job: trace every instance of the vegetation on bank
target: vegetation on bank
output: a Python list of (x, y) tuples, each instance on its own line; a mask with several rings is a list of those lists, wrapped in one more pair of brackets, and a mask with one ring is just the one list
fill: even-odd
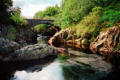
[[(90, 41), (93, 41), (97, 35), (98, 35), (100, 31), (104, 30), (106, 28), (111, 27), (120, 21), (120, 1), (118, 0), (73, 0), (75, 1), (69, 0), (63, 0), (63, 2), (61, 6), (59, 7), (57, 6), (53, 7), (49, 7), (44, 11), (41, 12), (41, 11), (35, 14), (35, 18), (41, 18), (52, 19), (52, 17), (55, 21), (55, 25), (59, 26), (64, 29), (65, 28), (72, 28), (76, 33), (78, 37), (83, 37), (90, 36)], [(53, 15), (51, 15), (47, 13), (55, 14)]]
[(1, 0), (0, 3), (0, 37), (3, 37), (13, 41), (15, 41), (18, 35), (21, 35), (19, 34), (21, 29), (23, 28), (27, 29), (28, 23), (27, 25), (27, 21), (24, 19), (25, 18), (20, 15), (21, 13), (21, 12), (20, 8), (13, 8), (13, 1), (11, 0)]
[(46, 8), (46, 10), (45, 11), (41, 11), (37, 12), (34, 16), (35, 19), (55, 19), (56, 16), (59, 12), (59, 8), (56, 4), (56, 6)]
[(40, 24), (38, 25), (37, 25), (33, 28), (39, 33), (43, 32), (41, 31), (48, 29), (46, 28), (50, 28), (50, 25), (46, 24)]
[[(11, 0), (0, 0), (0, 24), (6, 24), (10, 23), (9, 16), (11, 16), (11, 12), (12, 12), (10, 8), (11, 6), (12, 8), (12, 4), (13, 5)], [(9, 10), (8, 11), (8, 9), (9, 9)]]
[[(66, 28), (72, 28), (79, 38), (80, 37), (87, 38), (89, 42), (93, 41), (100, 32), (101, 31), (109, 27), (111, 27), (117, 23), (120, 22), (120, 0), (73, 0), (61, 0), (64, 2), (59, 6), (54, 6), (46, 8), (44, 11), (40, 11), (35, 14), (34, 17), (36, 19), (53, 19), (54, 21), (54, 25), (59, 26), (63, 29)], [(0, 15), (1, 19), (0, 20), (0, 24), (4, 24), (8, 26), (14, 26), (10, 29), (11, 31), (11, 33), (17, 33), (19, 28), (28, 26), (26, 21), (20, 14), (21, 12), (19, 8), (13, 8), (12, 5), (12, 0), (3, 0), (1, 1), (0, 2), (0, 9), (1, 13)], [(36, 25), (34, 29), (39, 32), (41, 32), (45, 30), (46, 29), (51, 28), (49, 27), (51, 26), (42, 24), (43, 25)], [(12, 37), (14, 37), (9, 34), (7, 35)], [(14, 40), (14, 38), (13, 38), (9, 40)], [(0, 35), (1, 36), (2, 36), (1, 32)], [(6, 20), (3, 20), (4, 19)], [(13, 28), (14, 27), (14, 30)]]
[(13, 22), (15, 25), (20, 26), (27, 26), (27, 22), (24, 17), (21, 16), (21, 12), (20, 8), (15, 8), (15, 9), (10, 17), (10, 18)]
[[(53, 7), (49, 7), (44, 11), (41, 12), (41, 11), (35, 14), (35, 18), (50, 19), (54, 19), (54, 25), (60, 26), (62, 29), (67, 28), (72, 28), (72, 29), (78, 37), (87, 38), (89, 42), (92, 42), (97, 37), (99, 33), (107, 28), (112, 27), (118, 23), (120, 22), (120, 0), (73, 0), (62, 0), (63, 3), (62, 3), (60, 7), (57, 6)], [(50, 13), (52, 14), (47, 14)], [(118, 49), (117, 47), (116, 49)]]

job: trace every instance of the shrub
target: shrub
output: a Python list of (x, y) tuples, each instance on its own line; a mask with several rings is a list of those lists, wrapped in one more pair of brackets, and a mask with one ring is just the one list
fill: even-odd
[(100, 30), (99, 23), (100, 17), (102, 12), (102, 8), (100, 7), (96, 7), (92, 9), (92, 13), (91, 11), (88, 16), (84, 17), (83, 20), (79, 21), (81, 22), (76, 26), (76, 34), (79, 36), (83, 37), (87, 35), (89, 35), (96, 36), (99, 32), (100, 31), (99, 28)]
[(34, 27), (34, 28), (37, 32), (41, 32), (46, 29), (50, 27), (48, 24), (40, 24)]

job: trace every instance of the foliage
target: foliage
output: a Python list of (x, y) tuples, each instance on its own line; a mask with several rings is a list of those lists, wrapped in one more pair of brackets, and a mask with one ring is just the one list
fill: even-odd
[(39, 19), (37, 18), (44, 19), (55, 19), (53, 18), (57, 15), (55, 14), (58, 14), (59, 10), (58, 12), (59, 7), (57, 5), (53, 7), (49, 7), (45, 9), (47, 10), (43, 11), (40, 11), (35, 14), (34, 18), (36, 18)]
[(17, 8), (17, 10), (13, 12), (13, 14), (10, 18), (15, 24), (19, 26), (23, 26), (27, 24), (27, 21), (19, 14), (21, 13), (19, 8), (18, 10)]
[(7, 22), (10, 15), (10, 7), (12, 7), (12, 0), (0, 0), (0, 23), (3, 23), (1, 24), (6, 23), (7, 23), (6, 20)]
[(93, 11), (89, 13), (89, 15), (84, 17), (76, 27), (76, 34), (79, 36), (83, 37), (89, 35), (96, 36), (99, 32), (99, 22), (102, 11), (102, 8), (100, 7), (96, 7), (91, 10)]
[(76, 24), (80, 21), (83, 17), (88, 15), (92, 8), (101, 4), (100, 1), (102, 0), (73, 0), (75, 1), (71, 0), (64, 0), (64, 2), (61, 8), (61, 11), (57, 18), (55, 23), (60, 26), (65, 27)]
[(120, 3), (119, 2), (117, 3), (113, 3), (105, 8), (104, 7), (104, 12), (102, 16), (100, 21), (102, 22), (100, 23), (104, 23), (104, 27), (110, 27), (114, 25), (118, 22), (120, 21)]
[(41, 32), (46, 29), (50, 27), (48, 24), (40, 24), (34, 27), (34, 28), (37, 32)]

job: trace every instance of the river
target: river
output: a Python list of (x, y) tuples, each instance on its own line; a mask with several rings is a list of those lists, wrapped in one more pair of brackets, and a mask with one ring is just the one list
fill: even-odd
[(111, 70), (112, 67), (111, 64), (110, 64), (105, 61), (104, 61), (102, 57), (94, 54), (87, 54), (83, 52), (77, 51), (70, 49), (68, 50), (71, 52), (71, 56), (67, 57), (69, 58), (64, 59), (60, 59), (61, 56), (58, 56), (58, 58), (56, 58), (53, 62), (42, 65), (33, 65), (33, 66), (28, 68), (24, 70), (16, 70), (13, 75), (14, 76), (9, 79), (12, 80), (103, 80), (106, 76), (107, 78), (107, 76)]

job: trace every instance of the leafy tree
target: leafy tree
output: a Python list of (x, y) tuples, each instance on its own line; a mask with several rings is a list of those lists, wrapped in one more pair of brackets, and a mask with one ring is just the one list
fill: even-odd
[(15, 8), (13, 12), (12, 10), (12, 16), (10, 18), (14, 23), (14, 24), (19, 26), (23, 26), (27, 25), (27, 21), (24, 19), (25, 18), (21, 16), (21, 12), (20, 8)]
[(57, 6), (53, 6), (55, 7), (49, 7), (44, 11), (40, 11), (35, 14), (34, 18), (43, 18), (41, 19), (45, 18), (43, 19), (47, 18), (45, 19), (51, 19), (52, 18), (53, 19), (56, 15), (57, 13), (58, 15), (59, 10), (58, 12), (59, 7)]
[(112, 3), (104, 8), (104, 12), (102, 16), (100, 21), (103, 25), (105, 27), (110, 27), (114, 25), (118, 22), (120, 21), (120, 1), (118, 0), (114, 0)]
[(9, 19), (8, 18), (10, 15), (10, 7), (12, 7), (12, 0), (0, 0), (0, 23), (3, 23), (1, 24), (6, 23), (8, 23), (5, 21)]
[(118, 22), (120, 21), (120, 11), (109, 9), (105, 11), (104, 10), (103, 16), (101, 18), (101, 22), (105, 23), (104, 24), (104, 26), (108, 27), (112, 26)]
[(76, 32), (78, 36), (85, 37), (89, 35), (96, 36), (99, 32), (100, 30), (99, 23), (102, 12), (102, 8), (100, 7), (96, 7), (92, 9), (92, 13), (91, 11), (88, 16), (86, 16), (81, 20), (79, 24), (77, 24), (76, 28)]
[(102, 0), (73, 0), (75, 1), (71, 0), (64, 0), (62, 7), (61, 5), (62, 9), (61, 7), (61, 12), (58, 16), (57, 21), (56, 19), (57, 22), (56, 23), (61, 26), (64, 27), (74, 24), (77, 24), (83, 17), (88, 15), (89, 13), (89, 11), (90, 13), (93, 7), (101, 5), (100, 1)]

